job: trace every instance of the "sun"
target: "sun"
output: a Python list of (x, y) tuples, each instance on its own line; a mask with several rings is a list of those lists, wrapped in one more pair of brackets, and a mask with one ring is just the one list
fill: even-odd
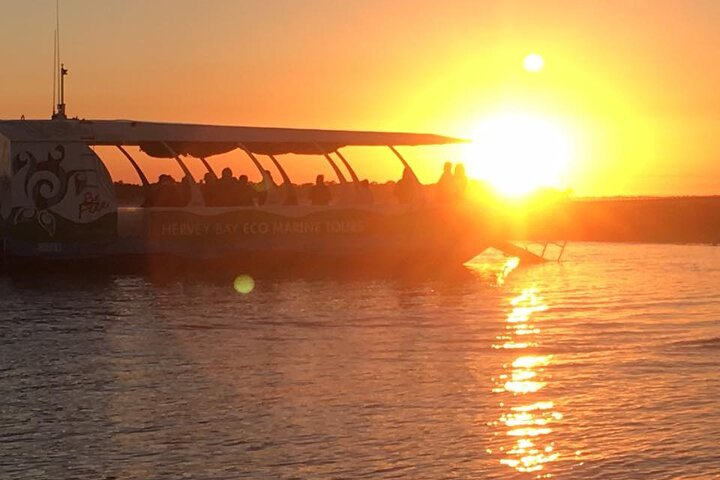
[(534, 73), (538, 72), (542, 70), (544, 66), (544, 60), (541, 55), (535, 53), (531, 53), (525, 57), (523, 62), (525, 70), (529, 72)]
[(489, 117), (480, 123), (475, 131), (472, 144), (468, 148), (466, 162), (470, 175), (488, 181), (495, 190), (507, 196), (522, 196), (543, 187), (565, 188), (564, 182), (571, 156), (571, 144), (569, 136), (560, 126), (543, 117), (526, 114), (502, 114)]

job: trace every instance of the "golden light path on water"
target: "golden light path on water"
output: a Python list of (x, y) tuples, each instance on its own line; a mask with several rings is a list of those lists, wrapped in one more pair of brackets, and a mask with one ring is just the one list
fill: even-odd
[[(548, 306), (535, 288), (526, 288), (510, 302), (512, 308), (506, 319), (505, 331), (497, 336), (492, 348), (517, 353), (511, 355), (510, 361), (502, 365), (502, 372), (493, 379), (493, 393), (499, 397), (500, 417), (490, 423), (496, 437), (488, 453), (498, 454), (500, 463), (519, 472), (534, 473), (537, 478), (548, 478), (552, 476), (546, 468), (550, 462), (556, 461), (559, 457), (552, 434), (554, 425), (564, 417), (555, 407), (555, 403), (542, 394), (550, 378), (547, 369), (552, 363), (553, 355), (541, 355), (533, 353), (542, 333), (534, 316), (538, 313), (547, 310)], [(516, 265), (507, 263), (502, 275), (503, 279)]]

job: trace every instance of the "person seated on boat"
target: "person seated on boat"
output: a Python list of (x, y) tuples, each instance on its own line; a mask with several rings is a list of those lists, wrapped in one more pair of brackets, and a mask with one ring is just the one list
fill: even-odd
[(454, 195), (456, 202), (464, 199), (468, 181), (467, 178), (464, 165), (461, 163), (457, 163), (455, 166), (453, 175), (454, 191)]
[(257, 205), (259, 206), (263, 205), (267, 202), (269, 193), (271, 189), (275, 189), (276, 187), (270, 171), (264, 170), (263, 177), (260, 182), (254, 184), (254, 188), (256, 193)]
[(374, 203), (373, 193), (372, 193), (369, 181), (365, 179), (360, 182), (358, 191), (357, 200), (359, 204), (365, 204), (365, 205)]
[(332, 197), (329, 188), (325, 184), (324, 179), (324, 175), (320, 174), (321, 175), (317, 175), (315, 184), (312, 188), (310, 195), (311, 204), (319, 206), (328, 205), (330, 202)]
[(215, 183), (217, 183), (215, 191), (215, 204), (218, 206), (233, 206), (238, 204), (237, 194), (238, 190), (237, 180), (233, 176), (232, 170), (228, 167), (227, 167), (222, 170), (220, 179)]
[(295, 185), (291, 184), (285, 184), (285, 197), (282, 204), (286, 206), (294, 206), (299, 204), (298, 196), (296, 190)]
[(253, 188), (249, 183), (247, 175), (242, 174), (238, 178), (236, 197), (236, 204), (240, 206), (253, 206), (254, 202), (255, 192)]
[(182, 179), (177, 185), (178, 198), (179, 206), (186, 206), (190, 203), (192, 186), (193, 180), (192, 181), (189, 175), (185, 175)]
[(418, 184), (417, 180), (408, 167), (405, 167), (401, 178), (396, 184), (394, 193), (400, 204), (411, 204), (416, 200)]
[(172, 176), (165, 174), (161, 174), (158, 179), (157, 183), (152, 185), (145, 202), (142, 206), (153, 207), (166, 207), (183, 206), (182, 197), (179, 186)]
[(204, 200), (205, 206), (215, 206), (216, 202), (216, 196), (217, 184), (218, 180), (214, 173), (208, 172), (204, 175), (203, 182), (200, 186), (201, 190)]
[(451, 162), (448, 161), (444, 163), (443, 172), (436, 185), (437, 198), (440, 203), (448, 203), (455, 200), (456, 182), (453, 176), (452, 168), (453, 166)]
[(157, 182), (148, 184), (146, 192), (145, 197), (140, 207), (154, 207), (158, 203), (159, 197), (159, 193), (164, 175), (160, 175)]

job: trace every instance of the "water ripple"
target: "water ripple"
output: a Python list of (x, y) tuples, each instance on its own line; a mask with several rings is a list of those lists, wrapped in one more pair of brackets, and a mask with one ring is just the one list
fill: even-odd
[(38, 478), (119, 479), (148, 478), (547, 478), (718, 478), (717, 436), (720, 431), (720, 383), (716, 379), (720, 361), (720, 258), (713, 247), (581, 244), (568, 246), (565, 263), (509, 269), (503, 256), (483, 256), (461, 276), (420, 280), (258, 279), (251, 295), (238, 295), (230, 281), (177, 280), (158, 283), (140, 276), (76, 277), (62, 276), (0, 278), (0, 451), (0, 479)]

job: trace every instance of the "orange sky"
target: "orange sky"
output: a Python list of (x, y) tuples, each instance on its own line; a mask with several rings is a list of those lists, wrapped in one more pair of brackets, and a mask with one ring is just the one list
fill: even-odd
[[(571, 186), (577, 195), (720, 194), (720, 124), (720, 64), (720, 3), (712, 0), (616, 1), (501, 1), (227, 0), (61, 0), (62, 56), (70, 71), (67, 92), (70, 116), (207, 123), (330, 128), (423, 131), (473, 137), (485, 120), (509, 111), (540, 118), (556, 126), (569, 138), (573, 150), (560, 186)], [(0, 25), (4, 77), (0, 94), (0, 118), (43, 118), (49, 116), (52, 100), (52, 61), (55, 0), (4, 0)], [(434, 181), (443, 160), (465, 160), (471, 173), (483, 171), (480, 158), (470, 158), (463, 150), (405, 150), (424, 181)], [(362, 164), (362, 152), (351, 156), (361, 173), (380, 180), (399, 174), (399, 165)], [(308, 180), (323, 163), (287, 160), (299, 181)], [(532, 75), (522, 68), (523, 57), (533, 51), (545, 57), (545, 70)], [(110, 169), (116, 177), (133, 180), (129, 167), (113, 162)]]

